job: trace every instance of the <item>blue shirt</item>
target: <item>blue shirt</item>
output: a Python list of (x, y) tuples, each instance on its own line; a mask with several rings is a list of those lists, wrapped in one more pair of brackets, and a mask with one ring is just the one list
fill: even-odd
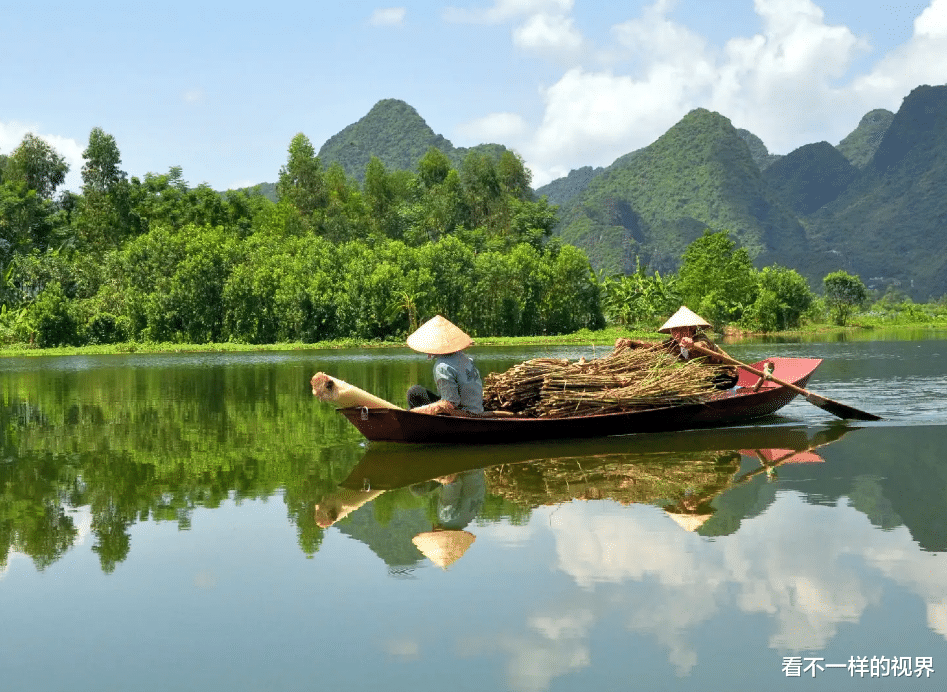
[(455, 407), (471, 413), (483, 413), (483, 387), (480, 374), (472, 359), (462, 351), (436, 357), (434, 369), (434, 376), (440, 397), (445, 400), (450, 401)]

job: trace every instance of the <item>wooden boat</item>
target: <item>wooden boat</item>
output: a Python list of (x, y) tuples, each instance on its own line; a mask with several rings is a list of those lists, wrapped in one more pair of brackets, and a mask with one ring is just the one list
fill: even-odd
[[(671, 431), (739, 424), (774, 413), (798, 395), (796, 391), (767, 380), (757, 388), (759, 377), (741, 370), (738, 388), (714, 394), (712, 398), (704, 402), (627, 412), (552, 418), (496, 417), (465, 417), (432, 415), (397, 409), (360, 407), (338, 409), (369, 441), (413, 443), (441, 442), (475, 444), (493, 444), (545, 439), (595, 437), (647, 432)], [(769, 362), (775, 366), (773, 376), (803, 388), (822, 359), (771, 358), (753, 365), (760, 370)]]
[(799, 456), (813, 454), (805, 460), (816, 461), (813, 450), (833, 443), (857, 428), (837, 422), (821, 429), (799, 424), (760, 426), (743, 426), (661, 432), (631, 437), (615, 436), (569, 440), (565, 443), (561, 440), (516, 442), (504, 445), (486, 444), (452, 444), (447, 455), (443, 444), (369, 444), (360, 460), (340, 486), (354, 490), (392, 490), (436, 478), (478, 469), (501, 466), (576, 462), (586, 469), (605, 463), (635, 464), (656, 462), (669, 465), (686, 465), (708, 453), (730, 450), (770, 465), (795, 462)]

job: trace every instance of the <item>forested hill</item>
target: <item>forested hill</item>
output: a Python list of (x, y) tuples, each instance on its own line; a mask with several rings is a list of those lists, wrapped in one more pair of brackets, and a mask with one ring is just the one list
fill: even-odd
[(870, 161), (846, 190), (806, 220), (814, 252), (811, 273), (842, 268), (859, 274), (879, 287), (893, 284), (922, 300), (947, 294), (947, 86), (921, 86), (912, 91), (892, 120)]
[(495, 159), (507, 148), (498, 144), (483, 144), (470, 149), (455, 147), (449, 140), (433, 131), (415, 109), (405, 102), (393, 98), (380, 101), (361, 119), (343, 129), (324, 143), (317, 154), (325, 167), (337, 162), (341, 165), (347, 176), (360, 182), (364, 180), (366, 168), (372, 156), (378, 157), (388, 170), (400, 170), (415, 171), (420, 160), (432, 146), (446, 155), (454, 167), (460, 168), (466, 155), (473, 150), (494, 155)]
[(620, 160), (592, 179), (585, 190), (562, 205), (558, 235), (565, 241), (585, 249), (594, 265), (608, 273), (632, 271), (636, 258), (653, 269), (665, 271), (677, 268), (683, 250), (707, 228), (728, 228), (761, 265), (804, 258), (806, 243), (804, 231), (793, 213), (764, 180), (746, 142), (725, 117), (704, 109), (695, 109), (650, 146)]
[(783, 157), (770, 154), (760, 139), (746, 130), (736, 130), (724, 116), (701, 109), (693, 110), (652, 145), (620, 157), (607, 169), (581, 169), (536, 191), (561, 205), (557, 236), (587, 250), (594, 267), (609, 274), (631, 271), (637, 261), (661, 272), (677, 268), (681, 249), (705, 228), (730, 230), (760, 266), (776, 263), (798, 270), (816, 287), (826, 274), (840, 269), (860, 275), (873, 288), (897, 287), (920, 301), (947, 294), (947, 86), (920, 86), (907, 96), (897, 114), (879, 108), (866, 114), (854, 131), (835, 146), (822, 142), (805, 145)]
[(763, 178), (788, 204), (795, 213), (804, 216), (812, 213), (837, 198), (853, 181), (858, 175), (858, 171), (841, 152), (826, 141), (802, 146), (776, 161), (763, 172)]
[[(608, 168), (583, 167), (534, 191), (561, 208), (556, 235), (588, 252), (594, 268), (607, 274), (630, 272), (638, 263), (664, 272), (678, 268), (682, 249), (705, 229), (729, 229), (761, 267), (774, 262), (800, 271), (816, 287), (826, 273), (841, 269), (861, 275), (871, 287), (899, 286), (917, 300), (926, 300), (947, 293), (947, 240), (945, 236), (947, 190), (944, 93), (947, 86), (915, 88), (896, 115), (881, 108), (866, 113), (854, 130), (836, 145), (818, 141), (784, 155), (772, 154), (760, 138), (745, 129), (735, 129), (725, 116), (702, 109), (693, 110), (650, 146), (618, 156)], [(363, 182), (369, 160), (376, 155), (388, 170), (417, 171), (418, 162), (432, 146), (445, 154), (458, 170), (470, 151), (490, 152), (495, 161), (506, 148), (494, 143), (463, 150), (433, 131), (414, 108), (400, 100), (380, 100), (365, 116), (326, 141), (318, 153), (324, 167), (339, 163), (348, 177)]]
[(877, 109), (871, 111), (864, 116), (855, 130), (847, 136), (837, 145), (837, 149), (856, 167), (862, 168), (870, 162), (881, 141), (894, 118), (894, 113), (884, 109)]

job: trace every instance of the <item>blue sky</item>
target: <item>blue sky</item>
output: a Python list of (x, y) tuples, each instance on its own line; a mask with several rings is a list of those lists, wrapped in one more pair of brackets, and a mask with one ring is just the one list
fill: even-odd
[(90, 129), (98, 126), (116, 138), (128, 175), (163, 172), (180, 165), (186, 181), (222, 189), (276, 180), (292, 136), (303, 131), (317, 149), (332, 135), (365, 115), (379, 99), (398, 98), (412, 105), (435, 131), (462, 147), (490, 141), (506, 144), (523, 156), (538, 186), (583, 165), (606, 166), (620, 155), (649, 144), (696, 106), (715, 110), (761, 137), (773, 154), (824, 139), (836, 145), (871, 108), (895, 110), (916, 85), (947, 83), (947, 0), (899, 3), (870, 0), (481, 0), (430, 1), (217, 3), (169, 0), (159, 3), (28, 3), (0, 0), (0, 153), (10, 153), (28, 131), (46, 138), (72, 165), (66, 186), (76, 188)]

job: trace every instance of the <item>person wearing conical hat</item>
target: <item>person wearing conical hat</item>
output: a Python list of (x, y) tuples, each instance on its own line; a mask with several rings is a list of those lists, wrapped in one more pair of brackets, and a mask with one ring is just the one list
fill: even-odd
[(421, 413), (449, 415), (483, 415), (483, 382), (474, 361), (463, 351), (474, 343), (471, 337), (441, 315), (437, 315), (422, 325), (407, 338), (407, 346), (434, 359), (434, 377), (437, 388), (436, 393), (421, 385), (415, 385), (410, 388), (407, 396), (409, 409)]
[(704, 348), (729, 359), (729, 355), (713, 342), (702, 330), (711, 327), (708, 322), (685, 306), (682, 305), (676, 313), (670, 317), (658, 331), (671, 336), (664, 343), (665, 348), (678, 355), (680, 359), (685, 361), (702, 357), (707, 364), (722, 366), (720, 372), (713, 380), (715, 388), (723, 390), (734, 388), (738, 380), (737, 369), (718, 356), (704, 354), (692, 348), (695, 343)]
[(695, 343), (725, 357), (730, 357), (702, 331), (712, 325), (685, 306), (681, 306), (678, 311), (661, 326), (658, 331), (671, 336), (663, 342), (646, 341), (624, 338), (620, 338), (616, 341), (615, 348), (616, 353), (624, 349), (646, 348), (666, 350), (685, 361), (695, 358), (703, 358), (705, 363), (720, 366), (720, 371), (713, 379), (716, 389), (730, 389), (735, 386), (738, 380), (738, 372), (736, 368), (726, 364), (723, 359), (701, 353), (692, 348)]

